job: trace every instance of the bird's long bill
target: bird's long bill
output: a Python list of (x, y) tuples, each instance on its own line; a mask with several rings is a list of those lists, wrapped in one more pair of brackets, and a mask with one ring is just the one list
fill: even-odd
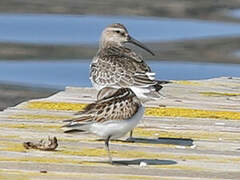
[(155, 54), (153, 52), (140, 42), (130, 36), (128, 36), (128, 42), (136, 45), (145, 50), (154, 56)]

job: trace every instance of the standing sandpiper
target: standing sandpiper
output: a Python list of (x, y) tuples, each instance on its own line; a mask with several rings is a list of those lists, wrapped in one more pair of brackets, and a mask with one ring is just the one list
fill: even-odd
[(87, 106), (84, 111), (77, 113), (77, 117), (71, 120), (67, 120), (68, 124), (62, 127), (67, 128), (66, 133), (71, 132), (77, 131), (77, 130), (90, 132), (104, 139), (105, 139), (105, 146), (107, 150), (110, 163), (112, 163), (112, 158), (109, 149), (109, 140), (112, 139), (118, 138), (123, 136), (134, 128), (142, 118), (144, 113), (144, 108), (141, 103), (141, 101), (137, 98), (135, 94), (131, 89), (127, 88), (121, 88), (119, 89), (107, 87), (99, 91), (98, 96), (99, 100)]
[(99, 45), (99, 49), (96, 55), (93, 59), (90, 68), (90, 77), (92, 84), (98, 91), (104, 87), (126, 87), (131, 88), (140, 99), (144, 101), (159, 98), (160, 96), (159, 91), (162, 87), (160, 84), (166, 83), (166, 81), (161, 81), (155, 80), (155, 73), (151, 71), (150, 67), (143, 61), (143, 59), (130, 49), (124, 46), (125, 43), (131, 43), (136, 45), (142, 48), (154, 56), (154, 53), (141, 43), (129, 35), (127, 30), (124, 25), (117, 23), (106, 27), (103, 31), (101, 37)]
[[(105, 87), (116, 87), (114, 88), (126, 87), (130, 88), (137, 96), (143, 102), (159, 98), (160, 94), (159, 92), (162, 87), (161, 84), (167, 83), (167, 81), (161, 81), (155, 80), (155, 73), (151, 71), (150, 67), (143, 61), (143, 59), (130, 49), (124, 46), (125, 43), (131, 43), (138, 46), (142, 48), (154, 56), (154, 53), (144, 45), (130, 36), (127, 30), (123, 24), (116, 23), (106, 27), (103, 31), (101, 37), (99, 45), (99, 49), (96, 55), (93, 59), (90, 68), (90, 78), (93, 85), (97, 90), (99, 90)], [(130, 134), (130, 140), (132, 137), (132, 131)]]

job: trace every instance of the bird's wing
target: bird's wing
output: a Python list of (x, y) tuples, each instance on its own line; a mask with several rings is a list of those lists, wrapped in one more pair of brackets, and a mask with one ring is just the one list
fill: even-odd
[(102, 89), (98, 92), (97, 96), (97, 100), (101, 100), (102, 99), (112, 97), (110, 96), (114, 95), (114, 93), (115, 93), (119, 90), (117, 88), (107, 87), (106, 87)]
[[(89, 123), (101, 123), (113, 120), (126, 120), (132, 117), (138, 110), (141, 104), (140, 103), (136, 96), (132, 91), (131, 89), (125, 88), (121, 88), (116, 91), (112, 94), (108, 96), (106, 96), (99, 100), (94, 103), (88, 105), (85, 109), (85, 110), (79, 113), (78, 117), (74, 118), (75, 119), (68, 120), (68, 124), (67, 124), (63, 127), (69, 127), (85, 125)], [(109, 91), (112, 91), (110, 87)]]
[(144, 86), (153, 85), (157, 83), (155, 80), (154, 73), (152, 73), (150, 68), (143, 60), (143, 59), (130, 50), (126, 48), (118, 47), (111, 47), (107, 49), (99, 51), (94, 61), (91, 66), (91, 75), (92, 81), (101, 86), (113, 86), (121, 87), (140, 86)]

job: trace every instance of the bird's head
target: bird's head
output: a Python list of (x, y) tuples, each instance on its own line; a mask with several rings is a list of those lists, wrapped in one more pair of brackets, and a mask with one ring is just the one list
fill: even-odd
[(144, 45), (140, 42), (135, 39), (129, 35), (128, 31), (124, 25), (117, 23), (116, 23), (108, 26), (104, 29), (102, 33), (100, 42), (100, 46), (104, 46), (107, 44), (116, 44), (120, 46), (124, 46), (122, 45), (126, 43), (131, 43), (138, 46), (139, 47), (145, 50), (151, 54), (154, 55), (154, 53)]

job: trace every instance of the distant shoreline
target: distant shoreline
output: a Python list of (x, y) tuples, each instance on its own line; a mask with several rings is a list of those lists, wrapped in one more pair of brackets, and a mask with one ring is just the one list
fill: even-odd
[[(240, 57), (236, 56), (236, 52), (239, 52), (240, 48), (240, 37), (236, 37), (214, 37), (197, 39), (177, 41), (164, 42), (144, 43), (155, 52), (155, 56), (152, 56), (146, 53), (144, 53), (138, 48), (131, 46), (134, 50), (142, 55), (146, 61), (149, 59), (153, 60), (164, 61), (179, 61), (202, 62), (219, 63), (240, 64)], [(0, 60), (18, 60), (16, 61), (25, 60), (46, 60), (48, 61), (72, 59), (73, 60), (77, 60), (92, 59), (96, 53), (99, 45), (45, 45), (33, 44), (11, 43), (0, 43)]]
[(89, 15), (89, 14), (96, 15), (114, 15), (137, 16), (147, 16), (164, 17), (185, 18), (198, 19), (218, 21), (235, 22), (240, 22), (240, 19), (225, 15), (227, 11), (240, 8), (240, 1), (212, 0), (207, 1), (185, 0), (173, 0), (169, 1), (161, 0), (147, 0), (149, 1), (141, 0), (133, 0), (129, 1), (123, 0), (122, 1), (108, 0), (104, 2), (96, 0), (83, 0), (79, 1), (73, 0), (42, 0), (37, 2), (33, 1), (25, 0), (18, 1), (14, 0), (10, 0), (6, 1), (0, 1), (0, 13), (28, 13), (51, 14), (66, 14)]

